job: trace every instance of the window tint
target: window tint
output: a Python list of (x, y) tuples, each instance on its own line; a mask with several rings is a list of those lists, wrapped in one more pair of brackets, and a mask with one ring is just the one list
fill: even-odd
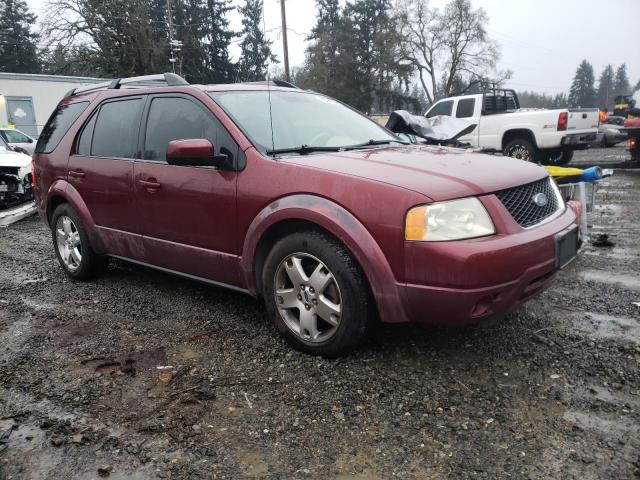
[(137, 145), (140, 115), (143, 100), (139, 98), (106, 103), (101, 106), (95, 125), (91, 149), (91, 155), (96, 156), (114, 158), (134, 158)]
[(194, 101), (179, 97), (157, 97), (152, 100), (149, 110), (146, 128), (144, 155), (144, 159), (166, 162), (166, 152), (169, 141), (184, 139), (198, 139), (202, 138), (210, 140), (214, 146), (216, 154), (224, 154), (228, 156), (231, 165), (238, 153), (238, 147), (226, 130), (215, 117)]
[(91, 143), (95, 125), (97, 117), (97, 115), (93, 115), (90, 120), (86, 123), (78, 140), (76, 151), (77, 154), (87, 156), (91, 155)]
[(442, 115), (451, 116), (453, 104), (453, 100), (446, 100), (448, 101), (443, 101), (436, 104), (427, 114), (427, 119), (435, 116)]
[(88, 105), (90, 102), (79, 102), (58, 107), (52, 115), (43, 130), (39, 138), (35, 151), (38, 153), (50, 153), (55, 149), (61, 140)]
[(469, 99), (463, 99), (459, 100), (456, 110), (456, 118), (465, 118), (472, 117), (474, 112), (475, 102), (474, 97)]

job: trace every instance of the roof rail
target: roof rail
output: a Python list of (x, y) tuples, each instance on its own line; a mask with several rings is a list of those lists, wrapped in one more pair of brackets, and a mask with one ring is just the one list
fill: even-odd
[(190, 84), (182, 77), (173, 73), (165, 73), (162, 74), (142, 76), (114, 79), (114, 80), (86, 86), (74, 88), (65, 94), (64, 98), (77, 94), (90, 91), (104, 89), (120, 89), (122, 85), (136, 84), (140, 86), (184, 86)]
[(273, 84), (273, 85), (286, 88), (290, 88), (299, 89), (297, 86), (289, 82), (283, 80), (273, 79), (268, 81), (267, 80), (259, 81), (247, 82), (243, 82), (244, 84), (263, 85)]

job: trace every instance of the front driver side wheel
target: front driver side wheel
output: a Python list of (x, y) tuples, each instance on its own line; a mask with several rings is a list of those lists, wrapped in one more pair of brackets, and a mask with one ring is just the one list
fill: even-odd
[(359, 266), (345, 247), (333, 237), (318, 231), (307, 231), (292, 234), (277, 242), (267, 257), (263, 270), (263, 297), (269, 313), (277, 329), (293, 347), (306, 353), (328, 357), (335, 357), (345, 354), (357, 347), (366, 337), (372, 324), (372, 303), (366, 279)]
[(52, 238), (56, 255), (60, 264), (67, 275), (72, 278), (82, 280), (92, 278), (103, 271), (107, 264), (107, 258), (95, 253), (90, 244), (86, 231), (78, 214), (69, 204), (60, 204), (53, 213), (51, 224)]

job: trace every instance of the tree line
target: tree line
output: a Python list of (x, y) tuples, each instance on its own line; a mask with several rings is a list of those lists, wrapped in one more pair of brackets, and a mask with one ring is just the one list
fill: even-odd
[(610, 64), (604, 67), (596, 84), (594, 68), (587, 60), (583, 60), (578, 66), (568, 94), (562, 93), (553, 96), (530, 91), (518, 92), (521, 107), (547, 108), (578, 107), (589, 108), (595, 107), (612, 111), (614, 106), (616, 96), (632, 93), (640, 88), (640, 81), (632, 88), (628, 75), (626, 63), (621, 64), (616, 68)]
[[(192, 83), (224, 83), (265, 79), (269, 68), (278, 74), (277, 62), (263, 28), (263, 0), (247, 0), (236, 9), (243, 23), (239, 32), (231, 31), (228, 16), (234, 8), (228, 0), (50, 0), (39, 32), (32, 31), (36, 18), (23, 0), (0, 0), (0, 71), (107, 77), (133, 76), (166, 71), (174, 68)], [(499, 53), (498, 44), (489, 37), (484, 26), (488, 20), (484, 10), (473, 8), (470, 0), (451, 0), (442, 11), (431, 6), (427, 0), (354, 0), (341, 7), (339, 0), (318, 0), (316, 23), (309, 36), (304, 65), (293, 70), (294, 81), (301, 86), (332, 95), (364, 111), (386, 111), (399, 107), (419, 112), (436, 99), (473, 88), (484, 80), (499, 81), (508, 77), (509, 72), (494, 72)], [(233, 43), (239, 44), (241, 55), (232, 61), (229, 51)], [(176, 58), (172, 66), (172, 41)]]
[[(228, 15), (233, 8), (230, 0), (52, 0), (47, 4), (47, 14), (38, 33), (31, 31), (36, 19), (24, 0), (0, 0), (0, 70), (18, 73), (41, 73), (103, 77), (127, 77), (169, 71), (174, 68), (188, 80), (195, 83), (224, 83), (264, 79), (267, 66), (276, 61), (262, 27), (263, 0), (247, 0), (237, 9), (242, 19), (242, 29), (237, 32), (231, 30)], [(233, 62), (228, 51), (233, 42), (239, 43), (242, 54)]]
[[(33, 30), (36, 20), (24, 0), (0, 0), (0, 71), (20, 73), (42, 73), (112, 78), (150, 74), (174, 69), (192, 83), (224, 83), (264, 80), (269, 72), (272, 78), (283, 76), (263, 26), (263, 0), (246, 0), (235, 8), (229, 0), (50, 0), (38, 33)], [(499, 86), (513, 74), (509, 71), (498, 71), (496, 65), (500, 55), (499, 45), (487, 33), (488, 16), (482, 8), (473, 8), (470, 0), (450, 0), (442, 10), (434, 7), (426, 0), (352, 0), (342, 6), (340, 0), (316, 0), (316, 23), (308, 37), (304, 64), (292, 71), (293, 81), (300, 86), (331, 95), (365, 112), (386, 112), (401, 108), (421, 113), (437, 99), (457, 94), (481, 92), (486, 85)], [(630, 88), (625, 65), (604, 68), (596, 88), (593, 67), (585, 60), (579, 65), (569, 93), (549, 96), (532, 92), (520, 92), (521, 104), (529, 107), (611, 106), (616, 94), (629, 92)], [(241, 30), (232, 31), (228, 17), (235, 9), (241, 20)], [(241, 52), (237, 59), (231, 59), (230, 50), (235, 43)]]

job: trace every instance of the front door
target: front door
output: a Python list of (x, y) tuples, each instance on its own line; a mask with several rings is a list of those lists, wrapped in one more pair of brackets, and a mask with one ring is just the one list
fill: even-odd
[(6, 97), (8, 121), (18, 129), (32, 136), (38, 136), (37, 126), (33, 106), (33, 102), (31, 97)]
[(196, 98), (181, 94), (151, 95), (143, 116), (142, 158), (134, 163), (134, 180), (136, 203), (145, 250), (146, 262), (156, 266), (230, 285), (240, 285), (239, 272), (239, 254), (236, 239), (236, 171), (223, 171), (212, 168), (168, 165), (166, 159), (167, 146), (170, 141), (181, 139), (209, 139), (214, 146), (216, 154), (226, 154), (236, 161), (240, 152), (238, 146), (214, 115)]
[(76, 143), (76, 149), (68, 163), (68, 181), (77, 190), (88, 209), (98, 232), (109, 253), (136, 259), (142, 256), (142, 243), (138, 233), (138, 220), (134, 205), (133, 180), (133, 160), (136, 155), (139, 137), (140, 121), (145, 97), (138, 96), (120, 98), (103, 103), (88, 120), (83, 127)]

